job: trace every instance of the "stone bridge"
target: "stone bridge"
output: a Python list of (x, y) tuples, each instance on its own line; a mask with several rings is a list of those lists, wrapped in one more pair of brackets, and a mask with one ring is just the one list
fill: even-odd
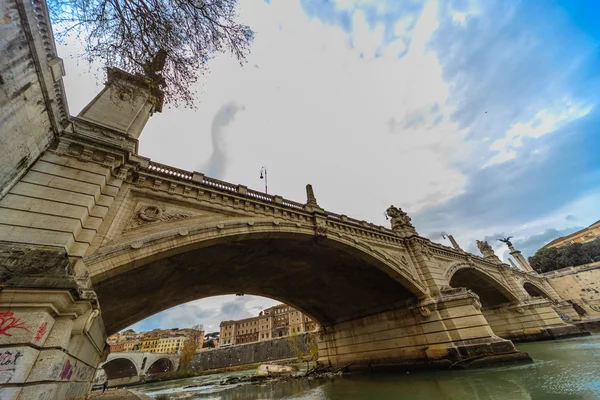
[(102, 385), (107, 378), (109, 382), (109, 387), (121, 386), (145, 382), (147, 378), (177, 369), (179, 365), (179, 356), (173, 353), (123, 352), (110, 353), (105, 362), (101, 363), (95, 376), (94, 381), (94, 385)]
[(449, 248), (419, 235), (407, 214), (395, 206), (386, 210), (392, 227), (385, 227), (323, 210), (309, 184), (306, 201), (296, 202), (151, 161), (138, 154), (138, 139), (147, 120), (161, 109), (161, 101), (142, 78), (116, 69), (108, 69), (106, 86), (77, 117), (70, 116), (62, 84), (63, 64), (57, 56), (44, 1), (7, 0), (1, 3), (0, 69), (4, 82), (0, 88), (0, 285), (0, 358), (0, 399), (71, 399), (87, 394), (97, 367), (107, 356), (106, 336), (171, 306), (205, 297), (232, 293), (263, 295), (292, 305), (320, 322), (319, 362), (337, 367), (349, 364), (355, 369), (473, 366), (529, 359), (514, 348), (512, 340), (537, 340), (571, 335), (580, 332), (570, 322), (580, 317), (552, 287), (548, 279), (533, 272), (517, 250), (510, 248), (522, 269), (504, 264), (481, 242), (482, 256), (466, 253), (457, 244)]

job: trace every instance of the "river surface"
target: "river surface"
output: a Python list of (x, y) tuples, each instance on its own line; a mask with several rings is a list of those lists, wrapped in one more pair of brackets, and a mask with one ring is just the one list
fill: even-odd
[[(422, 400), (440, 399), (449, 400), (479, 399), (484, 400), (508, 399), (547, 400), (572, 399), (583, 400), (600, 399), (600, 335), (555, 341), (519, 344), (518, 349), (529, 353), (534, 359), (534, 363), (473, 370), (432, 371), (383, 375), (346, 375), (331, 379), (309, 380), (305, 379), (262, 385), (253, 384), (219, 385), (219, 381), (228, 376), (247, 376), (253, 374), (252, 370), (227, 373), (143, 385), (134, 388), (148, 395), (169, 394), (172, 399), (181, 400), (203, 399), (210, 400), (292, 399), (297, 400), (351, 400), (358, 399), (389, 400), (393, 399)], [(206, 386), (184, 389), (185, 386), (206, 384)]]

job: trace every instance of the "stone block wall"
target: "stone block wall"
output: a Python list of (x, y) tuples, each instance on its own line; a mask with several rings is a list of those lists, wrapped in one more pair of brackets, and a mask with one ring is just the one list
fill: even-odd
[(544, 274), (547, 277), (550, 284), (561, 298), (570, 300), (581, 308), (585, 313), (582, 317), (583, 320), (600, 318), (600, 262), (587, 265), (560, 270)]
[(63, 249), (72, 257), (83, 257), (99, 229), (120, 186), (121, 181), (110, 176), (111, 168), (91, 162), (85, 162), (74, 157), (63, 155), (48, 151), (40, 158), (22, 178), (0, 201), (0, 240), (33, 245), (57, 246)]
[(525, 340), (531, 337), (541, 337), (545, 334), (548, 327), (565, 325), (563, 321), (549, 302), (545, 300), (534, 301), (529, 304), (524, 303), (518, 306), (501, 307), (483, 311), (483, 314), (495, 334), (506, 339), (517, 340)]
[[(288, 338), (280, 338), (272, 340), (221, 348), (197, 353), (192, 362), (192, 367), (197, 370), (207, 370), (241, 365), (267, 362), (297, 358), (297, 355)], [(307, 354), (308, 348), (306, 341), (306, 334), (302, 334), (294, 338), (298, 340), (299, 347)]]
[(0, 298), (0, 330), (2, 349), (0, 349), (0, 399), (12, 400), (21, 399), (76, 399), (86, 395), (89, 390), (96, 368), (104, 353), (104, 326), (97, 310), (93, 309), (88, 301), (75, 301), (68, 291), (30, 290), (20, 290), (4, 289)]
[(7, 190), (35, 161), (53, 140), (58, 128), (68, 119), (68, 111), (62, 86), (62, 77), (64, 73), (62, 63), (56, 56), (52, 34), (44, 7), (40, 7), (39, 1), (5, 0), (0, 3), (0, 128), (0, 199)]

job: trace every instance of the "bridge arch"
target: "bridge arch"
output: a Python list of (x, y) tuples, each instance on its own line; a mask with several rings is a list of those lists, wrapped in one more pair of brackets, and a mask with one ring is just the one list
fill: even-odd
[(526, 292), (532, 297), (541, 297), (550, 300), (554, 300), (544, 289), (537, 285), (533, 283), (528, 281), (524, 281), (523, 283), (523, 287)]
[(174, 370), (174, 366), (172, 361), (167, 358), (159, 358), (153, 362), (148, 368), (145, 373), (146, 375), (150, 376), (172, 371)]
[(104, 371), (108, 380), (110, 381), (125, 378), (137, 377), (139, 373), (134, 361), (128, 358), (124, 357), (119, 357), (108, 361), (101, 366)]
[[(99, 250), (86, 260), (95, 291), (103, 305), (104, 323), (109, 334), (117, 331), (151, 315), (179, 304), (205, 297), (227, 294), (249, 294), (265, 296), (290, 304), (312, 317), (323, 325), (338, 323), (391, 309), (426, 296), (426, 289), (408, 269), (384, 254), (359, 241), (335, 232), (316, 236), (314, 226), (274, 221), (258, 221), (245, 220), (216, 225), (189, 225), (174, 230), (125, 236), (117, 243)], [(352, 291), (352, 302), (348, 297)]]
[(502, 304), (519, 302), (519, 298), (508, 288), (504, 284), (488, 273), (473, 264), (467, 263), (458, 263), (453, 265), (448, 269), (446, 277), (448, 282), (451, 287), (464, 287), (474, 292), (479, 296), (481, 303), (484, 308), (494, 307)]

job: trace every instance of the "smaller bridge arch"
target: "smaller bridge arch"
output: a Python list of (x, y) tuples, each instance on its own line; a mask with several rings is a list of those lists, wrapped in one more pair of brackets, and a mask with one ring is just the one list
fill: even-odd
[(158, 359), (151, 364), (149, 366), (145, 372), (146, 376), (151, 376), (169, 372), (174, 370), (174, 365), (172, 361), (168, 358), (163, 357)]
[(523, 283), (523, 287), (526, 292), (532, 297), (541, 297), (549, 300), (553, 300), (552, 298), (544, 289), (537, 285), (529, 281), (524, 281)]
[(102, 369), (103, 369), (109, 382), (111, 381), (135, 377), (139, 375), (139, 371), (137, 367), (135, 362), (129, 358), (125, 357), (118, 357), (108, 361), (102, 365)]
[(508, 287), (493, 276), (488, 273), (474, 264), (468, 263), (459, 263), (451, 265), (448, 270), (446, 276), (448, 282), (451, 287), (464, 287), (476, 293), (479, 297), (483, 307), (492, 307), (508, 303), (517, 303), (519, 299)]

